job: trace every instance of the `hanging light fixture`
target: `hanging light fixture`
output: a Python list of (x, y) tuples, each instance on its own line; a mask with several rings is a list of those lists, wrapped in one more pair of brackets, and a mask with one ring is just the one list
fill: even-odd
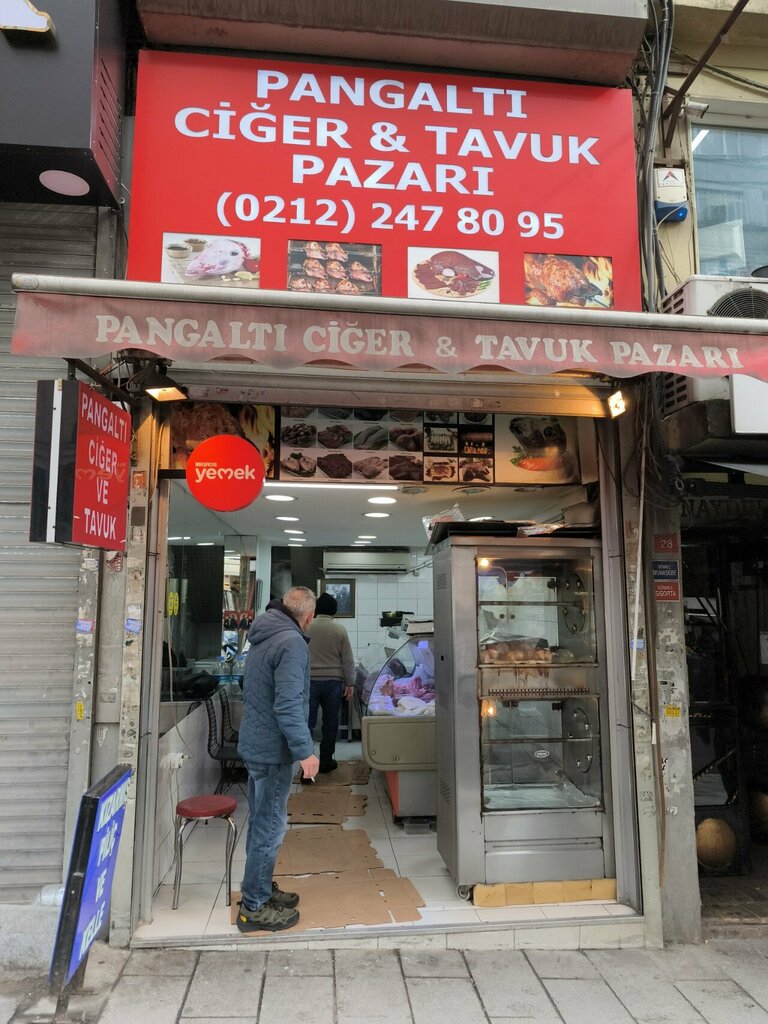
[(167, 375), (167, 367), (161, 362), (157, 362), (154, 367), (148, 370), (141, 383), (142, 390), (157, 402), (180, 401), (187, 399), (187, 388), (177, 384), (174, 380)]

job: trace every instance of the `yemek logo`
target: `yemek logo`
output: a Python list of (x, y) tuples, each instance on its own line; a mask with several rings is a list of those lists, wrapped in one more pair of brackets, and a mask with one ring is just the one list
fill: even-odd
[(245, 439), (231, 435), (216, 435), (200, 443), (191, 454), (186, 469), (186, 477), (190, 492), (200, 503), (215, 511), (233, 511), (247, 507), (257, 498), (262, 489), (265, 476), (265, 466), (259, 451)]

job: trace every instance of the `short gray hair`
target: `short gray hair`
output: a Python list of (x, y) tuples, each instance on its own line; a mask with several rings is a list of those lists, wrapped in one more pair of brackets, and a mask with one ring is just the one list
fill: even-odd
[(290, 588), (282, 597), (282, 601), (286, 608), (295, 616), (299, 619), (302, 619), (311, 613), (314, 613), (316, 602), (315, 594), (307, 587), (299, 586)]

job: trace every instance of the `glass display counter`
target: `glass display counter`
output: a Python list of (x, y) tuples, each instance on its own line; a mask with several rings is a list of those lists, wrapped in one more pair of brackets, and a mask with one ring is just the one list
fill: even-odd
[(437, 547), (434, 558), (436, 643), (443, 656), (437, 662), (436, 710), (438, 766), (438, 847), (458, 884), (600, 878), (613, 870), (613, 848), (604, 797), (606, 790), (602, 745), (605, 683), (601, 608), (599, 604), (599, 544), (590, 540), (474, 537), (450, 536)]
[(384, 649), (370, 648), (365, 652), (358, 670), (357, 698), (361, 714), (362, 750), (366, 763), (384, 773), (394, 818), (432, 817), (436, 812), (435, 731), (435, 665), (433, 636), (423, 634), (406, 637), (394, 653), (386, 656)]

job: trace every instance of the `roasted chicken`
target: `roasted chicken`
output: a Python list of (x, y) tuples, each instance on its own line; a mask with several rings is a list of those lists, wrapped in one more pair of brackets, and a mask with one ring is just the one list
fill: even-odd
[(538, 254), (525, 254), (524, 261), (526, 284), (530, 290), (539, 293), (536, 297), (539, 302), (544, 297), (546, 305), (555, 305), (565, 303), (583, 305), (590, 299), (601, 294), (600, 288), (590, 282), (584, 273), (568, 258), (556, 255)]

